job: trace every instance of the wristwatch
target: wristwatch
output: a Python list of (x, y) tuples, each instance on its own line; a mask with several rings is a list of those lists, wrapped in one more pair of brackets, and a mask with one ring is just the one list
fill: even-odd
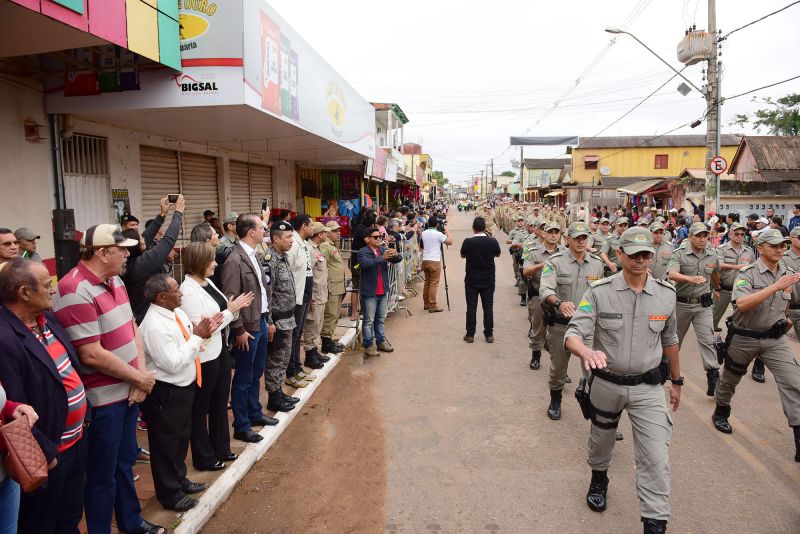
[(561, 306), (562, 302), (561, 300), (556, 300), (554, 304), (554, 308), (555, 310), (559, 310), (560, 306)]
[(682, 376), (678, 377), (680, 378), (674, 379), (676, 378), (671, 378), (670, 380), (672, 384), (682, 386), (684, 385), (684, 377)]

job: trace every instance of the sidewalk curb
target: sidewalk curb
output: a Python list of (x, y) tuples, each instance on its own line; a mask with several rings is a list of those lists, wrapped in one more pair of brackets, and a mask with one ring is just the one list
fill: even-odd
[[(236, 486), (244, 477), (258, 460), (262, 458), (305, 405), (322, 382), (338, 364), (341, 359), (341, 355), (329, 354), (331, 359), (322, 370), (317, 371), (318, 378), (306, 387), (293, 393), (300, 399), (295, 410), (287, 413), (279, 413), (274, 416), (281, 421), (277, 426), (265, 427), (258, 433), (265, 438), (260, 443), (249, 444), (234, 462), (227, 467), (222, 475), (215, 480), (212, 484), (203, 494), (196, 506), (181, 516), (179, 525), (173, 530), (175, 534), (197, 534), (211, 518), (215, 512), (233, 491)], [(356, 328), (350, 328), (339, 341), (342, 345), (349, 346), (356, 334)]]

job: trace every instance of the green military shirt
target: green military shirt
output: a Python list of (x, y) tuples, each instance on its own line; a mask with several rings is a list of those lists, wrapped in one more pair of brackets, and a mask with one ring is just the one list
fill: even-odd
[(754, 263), (739, 270), (735, 279), (732, 295), (732, 301), (734, 305), (733, 323), (742, 328), (762, 331), (767, 330), (776, 322), (786, 317), (786, 312), (792, 296), (791, 289), (776, 292), (765, 300), (755, 309), (745, 312), (740, 312), (736, 306), (737, 299), (757, 292), (773, 284), (782, 276), (795, 273), (783, 261), (779, 262), (775, 273), (769, 270), (764, 262), (760, 259)]
[(600, 251), (602, 253), (607, 254), (609, 260), (619, 268), (621, 268), (621, 262), (617, 256), (616, 252), (619, 248), (620, 244), (621, 235), (615, 231), (610, 233), (609, 237), (604, 242)]
[(538, 247), (543, 246), (543, 243), (535, 233), (530, 233), (523, 242), (523, 250), (522, 259), (524, 260), (527, 256), (534, 248)]
[(678, 297), (685, 298), (698, 298), (711, 291), (710, 280), (713, 273), (719, 271), (719, 260), (715, 251), (712, 247), (708, 246), (700, 253), (696, 253), (687, 238), (685, 247), (680, 247), (674, 251), (668, 265), (667, 272), (676, 272), (688, 276), (703, 276), (707, 282), (703, 284), (696, 284), (680, 282), (675, 285)]
[(342, 295), (346, 292), (345, 279), (345, 267), (343, 259), (339, 250), (333, 242), (326, 240), (319, 246), (322, 253), (327, 261), (328, 273), (328, 291), (329, 295), (334, 296)]
[(583, 261), (579, 262), (568, 248), (561, 252), (551, 255), (547, 261), (541, 275), (540, 297), (544, 300), (551, 295), (556, 295), (558, 300), (577, 304), (582, 296), (589, 289), (590, 284), (603, 278), (604, 272), (604, 264), (596, 255), (585, 253)]
[(512, 241), (512, 244), (519, 244), (523, 243), (528, 236), (529, 235), (526, 229), (522, 228), (515, 228), (508, 232), (507, 237), (508, 240)]
[[(796, 272), (800, 272), (800, 254), (798, 254), (790, 247), (784, 254), (782, 260), (788, 268)], [(793, 287), (791, 305), (800, 305), (800, 285), (796, 284)]]
[(585, 344), (590, 338), (593, 349), (605, 352), (609, 371), (621, 374), (641, 374), (658, 366), (662, 358), (662, 346), (678, 345), (675, 290), (670, 284), (649, 276), (642, 291), (637, 293), (629, 287), (621, 272), (592, 284), (581, 299), (565, 333), (565, 340), (570, 337), (581, 337)]
[(653, 277), (664, 280), (666, 278), (668, 266), (674, 251), (672, 245), (663, 237), (662, 243), (656, 247), (656, 251), (653, 258), (651, 268), (651, 273)]
[[(732, 242), (728, 241), (716, 249), (717, 255), (721, 263), (740, 265), (750, 265), (755, 259), (755, 252), (749, 247), (743, 244), (738, 251), (734, 248)], [(720, 271), (720, 280), (722, 289), (731, 290), (737, 274), (737, 270), (731, 269), (726, 269)]]
[[(523, 270), (527, 267), (537, 265), (541, 263), (545, 263), (551, 256), (564, 250), (563, 246), (559, 245), (552, 251), (547, 250), (543, 244), (541, 246), (531, 249), (526, 257), (523, 258)], [(540, 281), (543, 269), (542, 268), (529, 277), (532, 287), (537, 291), (539, 291)]]

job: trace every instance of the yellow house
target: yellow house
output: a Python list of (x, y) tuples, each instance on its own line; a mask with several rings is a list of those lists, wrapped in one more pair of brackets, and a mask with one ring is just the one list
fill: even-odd
[[(572, 183), (598, 185), (606, 178), (613, 178), (608, 182), (617, 182), (621, 179), (640, 180), (673, 177), (677, 177), (685, 168), (705, 168), (706, 148), (706, 140), (704, 135), (668, 135), (655, 138), (648, 136), (597, 137), (586, 140), (572, 150)], [(733, 135), (721, 135), (722, 155), (730, 164), (739, 145), (741, 137)]]

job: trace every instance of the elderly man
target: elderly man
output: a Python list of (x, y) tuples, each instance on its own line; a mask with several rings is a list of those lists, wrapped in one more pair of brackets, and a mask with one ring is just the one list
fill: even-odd
[(144, 292), (150, 306), (140, 327), (148, 371), (155, 373), (156, 382), (142, 405), (146, 418), (153, 480), (157, 499), (165, 508), (180, 512), (193, 508), (198, 502), (187, 495), (204, 491), (208, 485), (189, 481), (186, 477), (185, 459), (190, 441), (192, 403), (194, 399), (195, 383), (202, 387), (200, 354), (204, 341), (209, 339), (223, 321), (222, 313), (202, 318), (197, 325), (193, 325), (184, 311), (180, 309), (182, 294), (176, 280), (160, 272), (146, 282)]
[(141, 341), (125, 287), (119, 276), (129, 255), (127, 247), (136, 246), (136, 241), (124, 238), (119, 225), (101, 224), (88, 228), (81, 239), (80, 262), (59, 281), (55, 315), (67, 332), (84, 368), (83, 379), (91, 410), (91, 428), (88, 445), (88, 463), (84, 496), (87, 528), (90, 532), (110, 532), (113, 513), (120, 531), (157, 533), (165, 529), (143, 520), (133, 478), (132, 467), (139, 453), (136, 441), (136, 426), (139, 409), (136, 403), (142, 402), (155, 384), (154, 374), (146, 370)]
[(19, 242), (14, 233), (9, 228), (0, 228), (0, 265), (19, 256)]
[(344, 261), (338, 248), (341, 232), (339, 224), (333, 220), (326, 223), (328, 229), (327, 240), (320, 245), (320, 249), (327, 262), (328, 274), (327, 286), (328, 290), (328, 297), (325, 307), (323, 325), (321, 334), (322, 344), (322, 353), (341, 353), (345, 347), (332, 339), (334, 335), (339, 318), (342, 300), (346, 292)]
[(15, 230), (14, 234), (18, 241), (21, 252), (20, 257), (37, 261), (43, 261), (37, 251), (37, 245), (36, 240), (40, 239), (40, 236), (35, 233), (29, 228), (25, 227), (22, 227)]

